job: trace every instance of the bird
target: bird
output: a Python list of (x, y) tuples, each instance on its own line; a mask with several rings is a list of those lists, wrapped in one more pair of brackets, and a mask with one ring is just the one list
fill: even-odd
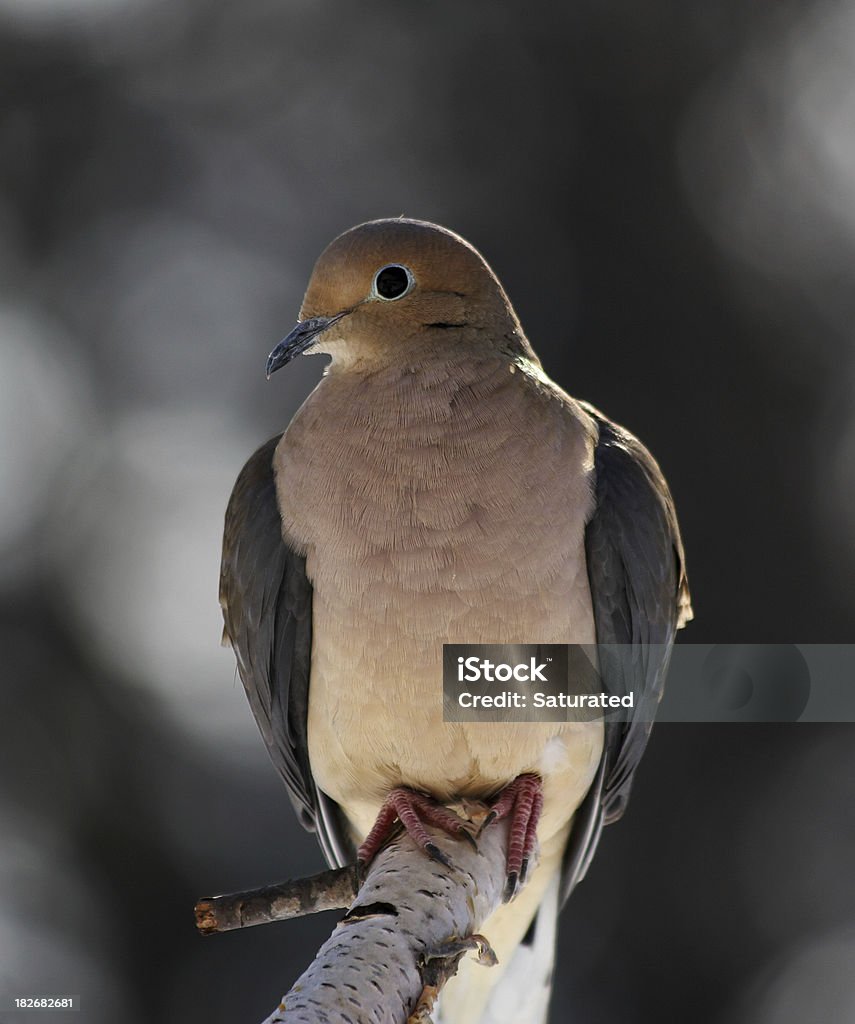
[[(330, 866), (368, 862), (398, 821), (433, 858), (448, 862), (450, 850), (424, 832), (425, 823), (466, 839), (458, 817), (444, 805), (463, 799), (488, 801), (492, 817), (510, 818), (507, 899), (482, 927), (499, 957), (497, 969), (464, 964), (443, 992), (440, 1018), (452, 1024), (533, 1024), (545, 1020), (559, 909), (587, 871), (603, 826), (621, 817), (650, 731), (676, 633), (692, 616), (684, 552), (672, 497), (658, 464), (640, 441), (588, 403), (572, 398), (544, 372), (503, 287), (483, 256), (459, 234), (427, 221), (400, 217), (368, 221), (342, 233), (324, 249), (313, 268), (295, 328), (269, 353), (267, 377), (303, 353), (329, 356), (323, 375), (284, 431), (256, 450), (239, 474), (226, 511), (220, 581), (225, 643), (232, 646), (254, 716), (303, 827), (315, 833)], [(529, 723), (444, 722), (441, 685), (443, 643), (597, 644), (601, 681), (608, 693), (640, 695), (629, 719)], [(540, 860), (525, 878), (536, 836)]]

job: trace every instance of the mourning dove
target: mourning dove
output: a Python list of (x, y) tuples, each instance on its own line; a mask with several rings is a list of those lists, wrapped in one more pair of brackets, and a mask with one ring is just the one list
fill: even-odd
[[(501, 962), (492, 971), (464, 963), (442, 997), (442, 1019), (458, 1024), (545, 1020), (557, 909), (587, 869), (603, 824), (620, 817), (649, 732), (649, 715), (605, 726), (602, 720), (541, 723), (443, 722), (442, 643), (649, 644), (642, 659), (601, 661), (604, 687), (615, 694), (638, 690), (648, 704), (660, 695), (674, 633), (691, 615), (681, 540), (670, 493), (655, 460), (635, 438), (590, 406), (570, 397), (545, 374), (500, 283), (481, 255), (461, 237), (432, 223), (400, 218), (363, 223), (334, 239), (316, 262), (295, 329), (269, 354), (268, 376), (302, 352), (331, 356), (323, 378), (283, 432), (254, 453), (237, 479), (226, 517), (220, 592), (226, 628), (255, 717), (304, 827), (314, 830), (331, 865), (370, 859), (397, 817), (434, 857), (448, 857), (419, 830), (425, 820), (455, 833), (457, 826), (438, 806), (462, 798), (484, 799), (511, 818), (508, 895), (515, 895), (483, 927)], [(537, 828), (539, 864), (517, 893)]]

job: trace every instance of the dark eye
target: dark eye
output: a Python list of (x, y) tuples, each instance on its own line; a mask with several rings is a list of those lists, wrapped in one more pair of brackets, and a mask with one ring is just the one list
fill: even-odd
[(375, 276), (373, 284), (373, 292), (379, 298), (389, 301), (400, 298), (410, 290), (414, 282), (412, 274), (406, 267), (396, 264), (391, 264), (379, 270)]

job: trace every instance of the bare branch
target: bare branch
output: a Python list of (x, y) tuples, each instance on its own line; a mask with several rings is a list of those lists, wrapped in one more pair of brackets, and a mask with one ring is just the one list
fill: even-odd
[(281, 920), (289, 919), (327, 910), (348, 908), (358, 891), (357, 873), (354, 865), (322, 872), (307, 878), (285, 881), (256, 889), (202, 899), (195, 905), (196, 927), (205, 935)]

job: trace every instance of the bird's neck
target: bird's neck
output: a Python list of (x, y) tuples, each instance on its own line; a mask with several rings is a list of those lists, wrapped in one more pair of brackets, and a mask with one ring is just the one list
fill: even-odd
[(441, 422), (454, 420), (457, 415), (509, 386), (515, 367), (511, 359), (494, 351), (474, 355), (458, 348), (439, 352), (412, 351), (407, 359), (393, 364), (378, 362), (331, 363), (318, 389), (317, 398), (327, 403), (336, 403), (344, 420), (354, 426), (368, 419), (376, 425), (386, 420), (391, 426), (403, 426), (418, 421)]

